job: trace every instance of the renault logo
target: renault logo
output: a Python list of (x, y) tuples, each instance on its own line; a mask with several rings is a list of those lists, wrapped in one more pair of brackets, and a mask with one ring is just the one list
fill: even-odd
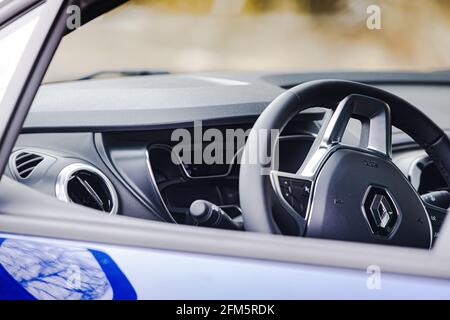
[(394, 202), (387, 190), (383, 188), (370, 186), (363, 201), (363, 208), (364, 214), (374, 235), (381, 237), (389, 237), (394, 231), (398, 221), (399, 213), (398, 213)]

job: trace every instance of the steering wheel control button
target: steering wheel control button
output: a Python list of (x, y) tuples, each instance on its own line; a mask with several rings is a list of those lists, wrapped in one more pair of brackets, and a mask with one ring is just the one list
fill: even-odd
[(278, 181), (280, 188), (281, 194), (284, 200), (288, 203), (291, 208), (301, 216), (306, 217), (307, 210), (310, 196), (311, 185), (311, 181), (282, 177), (278, 177)]
[(427, 207), (427, 211), (430, 219), (433, 232), (433, 237), (435, 240), (438, 236), (443, 223), (446, 218), (447, 213), (446, 212), (446, 211), (442, 209), (435, 206), (432, 206), (428, 205)]
[(422, 200), (426, 203), (433, 206), (446, 210), (450, 209), (450, 192), (449, 192), (445, 190), (443, 191), (437, 191), (426, 194), (421, 196)]
[(392, 235), (397, 225), (399, 218), (399, 213), (391, 196), (386, 189), (370, 186), (368, 190), (363, 203), (363, 210), (373, 234), (378, 237), (388, 237)]

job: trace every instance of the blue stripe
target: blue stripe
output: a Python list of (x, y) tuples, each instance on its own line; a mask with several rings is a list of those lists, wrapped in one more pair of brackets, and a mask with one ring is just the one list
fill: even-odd
[[(35, 298), (19, 284), (0, 263), (0, 300), (35, 300)], [(0, 238), (0, 247), (5, 239)]]
[(89, 250), (93, 255), (98, 262), (105, 274), (112, 288), (113, 292), (113, 300), (137, 300), (137, 295), (134, 289), (129, 281), (124, 274), (120, 269), (116, 263), (106, 254), (102, 252), (94, 250)]

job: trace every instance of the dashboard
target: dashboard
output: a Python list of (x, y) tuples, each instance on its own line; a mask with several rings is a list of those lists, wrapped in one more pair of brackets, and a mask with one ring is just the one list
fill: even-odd
[[(198, 164), (174, 163), (171, 158), (175, 142), (172, 137), (173, 130), (181, 128), (192, 131), (194, 121), (202, 120), (204, 129), (213, 128), (223, 133), (228, 129), (249, 130), (261, 112), (287, 85), (272, 74), (226, 74), (171, 75), (108, 80), (93, 80), (42, 86), (11, 156), (6, 175), (34, 189), (65, 202), (71, 202), (97, 210), (100, 214), (129, 216), (136, 218), (187, 224), (194, 224), (189, 214), (189, 206), (198, 199), (206, 200), (220, 207), (233, 219), (240, 219), (241, 211), (239, 204), (239, 156), (241, 149), (224, 147), (223, 155), (231, 152), (234, 156), (231, 164)], [(421, 195), (449, 189), (426, 154), (403, 133), (395, 130), (393, 137), (393, 160)], [(324, 111), (318, 108), (298, 114), (284, 129), (279, 140), (280, 170), (294, 173), (305, 158), (321, 126)], [(419, 107), (423, 106), (429, 116), (444, 128), (450, 128), (450, 117), (447, 110), (450, 100), (450, 88), (442, 85), (394, 84), (388, 83), (379, 86), (406, 98)], [(436, 237), (447, 210), (437, 205), (434, 218)], [(348, 128), (347, 143), (357, 143), (352, 132), (355, 128)], [(191, 148), (204, 150), (205, 146), (193, 143)], [(335, 74), (336, 79), (344, 75)]]
[[(240, 150), (233, 149), (234, 161), (229, 164), (196, 165), (174, 164), (171, 158), (171, 151), (176, 142), (172, 141), (171, 136), (174, 129), (155, 129), (157, 130), (94, 133), (90, 132), (52, 133), (29, 133), (21, 135), (10, 158), (7, 174), (11, 177), (26, 185), (66, 202), (72, 202), (95, 209), (107, 214), (117, 214), (152, 220), (183, 223), (190, 223), (187, 213), (192, 202), (199, 199), (207, 200), (224, 208), (232, 217), (240, 216), (238, 188), (239, 164), (237, 160)], [(290, 172), (296, 172), (296, 167), (305, 157), (319, 129), (323, 112), (300, 114), (285, 129), (280, 140), (280, 169)], [(252, 122), (215, 126), (218, 130), (237, 129), (248, 130), (253, 126)], [(185, 129), (192, 130), (192, 126)]]

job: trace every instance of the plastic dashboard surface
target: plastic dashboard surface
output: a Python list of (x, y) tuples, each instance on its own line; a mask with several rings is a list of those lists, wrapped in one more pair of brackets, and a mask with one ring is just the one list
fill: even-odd
[(360, 81), (377, 86), (400, 96), (409, 101), (427, 114), (442, 128), (450, 130), (450, 119), (448, 111), (450, 86), (448, 82), (436, 82), (435, 76), (428, 77), (424, 74), (405, 75), (396, 80), (395, 73), (369, 74), (336, 72), (325, 74), (318, 73), (312, 74), (231, 73), (181, 74), (127, 78), (106, 80), (95, 80), (45, 85), (41, 87), (24, 126), (24, 132), (38, 132), (51, 131), (55, 132), (82, 131), (141, 130), (159, 128), (171, 128), (198, 120), (220, 123), (258, 117), (267, 105), (287, 88), (295, 83), (299, 84), (306, 81), (330, 78)]
[[(142, 202), (155, 207), (155, 211), (159, 212), (161, 220), (182, 223), (192, 223), (189, 219), (188, 210), (192, 202), (200, 199), (209, 201), (221, 207), (234, 217), (240, 215), (238, 182), (239, 174), (238, 160), (228, 164), (210, 165), (198, 165), (174, 164), (171, 158), (171, 151), (176, 142), (171, 141), (171, 130), (156, 130), (151, 132), (105, 133), (96, 135), (96, 145), (108, 165), (139, 198)], [(298, 116), (284, 131), (280, 141), (281, 158), (285, 159), (281, 164), (283, 170), (295, 172), (307, 153), (319, 128), (317, 121), (323, 116), (307, 114)], [(231, 128), (237, 128), (246, 130), (252, 127), (252, 123), (214, 127), (223, 130)], [(238, 154), (240, 150), (234, 149), (233, 153)]]
[[(117, 191), (119, 202), (119, 214), (138, 218), (170, 222), (189, 223), (186, 216), (188, 208), (191, 202), (198, 199), (208, 200), (223, 207), (233, 217), (239, 215), (238, 180), (239, 167), (235, 165), (230, 166), (231, 170), (225, 175), (193, 178), (188, 176), (181, 166), (172, 164), (170, 160), (171, 129), (138, 132), (82, 133), (56, 133), (22, 134), (17, 142), (16, 150), (34, 150), (51, 156), (53, 160), (48, 168), (44, 168), (28, 181), (20, 181), (41, 192), (55, 197), (55, 185), (59, 172), (72, 163), (85, 163), (96, 167), (109, 178)], [(402, 138), (394, 147), (394, 161), (412, 181), (414, 186), (422, 193), (439, 189), (444, 186), (434, 176), (433, 166), (426, 159), (424, 152)], [(285, 159), (281, 169), (288, 172), (293, 171), (305, 156), (312, 142), (314, 133), (318, 131), (317, 116), (306, 115), (297, 118), (287, 127), (281, 139), (281, 158)], [(417, 160), (422, 160), (428, 165), (420, 170), (411, 169), (418, 164)], [(251, 123), (234, 125), (245, 129), (251, 127)], [(294, 149), (298, 151), (297, 156), (291, 156)]]
[[(20, 135), (12, 156), (23, 151), (41, 154), (52, 161), (45, 161), (26, 179), (20, 179), (13, 172), (13, 163), (11, 163), (7, 174), (22, 183), (45, 194), (56, 197), (55, 189), (60, 175), (67, 167), (80, 164), (94, 167), (104, 174), (111, 182), (118, 196), (118, 214), (145, 219), (174, 222), (174, 217), (180, 222), (191, 202), (198, 199), (205, 198), (219, 205), (228, 206), (231, 215), (239, 215), (238, 186), (237, 188), (239, 166), (230, 166), (231, 170), (225, 175), (190, 178), (180, 166), (172, 167), (172, 172), (164, 172), (167, 168), (159, 169), (157, 163), (153, 168), (149, 158), (154, 156), (155, 148), (163, 146), (170, 148), (173, 143), (171, 139), (172, 129), (153, 129), (155, 130), (106, 132), (101, 133), (87, 132), (24, 133)], [(282, 148), (290, 150), (294, 147), (299, 151), (298, 158), (285, 156), (286, 170), (298, 164), (307, 151), (318, 128), (318, 122), (324, 115), (320, 112), (303, 114), (293, 120), (283, 135)], [(238, 128), (247, 129), (251, 128), (256, 117), (249, 121), (219, 126), (221, 128)], [(164, 175), (170, 179), (161, 179)], [(186, 190), (190, 191), (189, 197)]]

